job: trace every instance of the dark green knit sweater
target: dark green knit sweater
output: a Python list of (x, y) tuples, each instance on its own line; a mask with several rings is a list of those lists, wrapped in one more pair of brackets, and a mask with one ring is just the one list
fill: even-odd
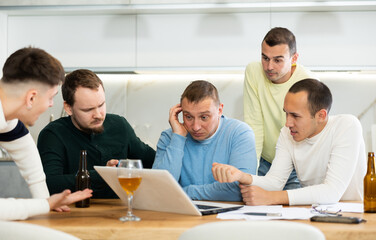
[(64, 117), (50, 123), (40, 132), (38, 139), (38, 147), (47, 181), (47, 185), (51, 194), (58, 193), (65, 189), (69, 189), (75, 192), (75, 175), (78, 169), (80, 154), (80, 150), (87, 150), (87, 165), (91, 179), (91, 189), (93, 189), (93, 198), (116, 198), (116, 195), (93, 168), (94, 165), (105, 166), (108, 160), (113, 159), (141, 159), (143, 163), (144, 168), (151, 168), (154, 161), (155, 152), (152, 148), (145, 144), (136, 136), (134, 131), (126, 119), (120, 116), (112, 114), (107, 114), (104, 123), (104, 131), (99, 134), (87, 134), (77, 129), (73, 124), (70, 117)]

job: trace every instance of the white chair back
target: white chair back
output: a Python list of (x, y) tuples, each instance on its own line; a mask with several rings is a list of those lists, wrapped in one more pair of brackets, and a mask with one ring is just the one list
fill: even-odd
[(184, 232), (180, 235), (179, 240), (246, 240), (272, 240), (276, 239), (281, 240), (325, 240), (324, 234), (318, 229), (310, 225), (301, 223), (284, 221), (223, 221), (219, 222), (216, 222), (199, 225)]
[(66, 233), (49, 228), (37, 225), (19, 222), (4, 221), (0, 221), (0, 239), (13, 240), (22, 240), (20, 239), (35, 240), (80, 240), (78, 238)]

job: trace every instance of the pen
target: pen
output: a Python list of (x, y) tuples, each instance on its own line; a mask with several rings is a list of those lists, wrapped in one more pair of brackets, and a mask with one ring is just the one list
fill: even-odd
[(247, 215), (264, 216), (269, 216), (276, 217), (280, 217), (283, 215), (280, 213), (273, 213), (257, 212), (245, 212), (247, 213), (243, 213)]

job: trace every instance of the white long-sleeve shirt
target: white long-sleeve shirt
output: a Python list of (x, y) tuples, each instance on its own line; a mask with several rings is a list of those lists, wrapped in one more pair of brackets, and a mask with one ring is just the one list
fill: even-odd
[[(31, 194), (34, 199), (15, 199), (11, 198), (5, 199), (0, 199), (0, 219), (5, 220), (12, 220), (25, 219), (31, 216), (49, 212), (50, 208), (47, 199), (49, 195), (48, 189), (45, 180), (45, 176), (37, 148), (30, 134), (21, 122), (17, 119), (6, 122), (2, 106), (0, 101), (0, 144), (10, 155), (18, 167), (22, 175), (29, 187)], [(5, 181), (0, 184), (7, 184)]]
[(283, 127), (276, 147), (276, 155), (270, 170), (266, 176), (253, 176), (253, 184), (270, 191), (282, 190), (294, 166), (295, 167), (297, 176), (300, 181), (302, 188), (287, 191), (290, 205), (303, 205), (317, 203), (334, 203), (340, 200), (362, 200), (363, 196), (363, 179), (366, 173), (366, 155), (361, 124), (353, 115), (338, 115), (336, 116), (330, 116), (326, 125), (322, 131), (317, 135), (311, 138), (298, 142), (294, 141), (287, 127)]

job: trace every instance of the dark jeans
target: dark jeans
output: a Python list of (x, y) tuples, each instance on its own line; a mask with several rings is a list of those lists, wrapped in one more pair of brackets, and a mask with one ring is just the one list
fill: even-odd
[[(283, 190), (287, 190), (301, 188), (301, 186), (298, 178), (297, 177), (295, 169), (293, 169), (287, 181)], [(260, 162), (258, 170), (258, 175), (261, 176), (265, 176), (266, 174), (269, 170), (271, 166), (271, 163), (270, 163), (261, 157), (260, 158)]]

